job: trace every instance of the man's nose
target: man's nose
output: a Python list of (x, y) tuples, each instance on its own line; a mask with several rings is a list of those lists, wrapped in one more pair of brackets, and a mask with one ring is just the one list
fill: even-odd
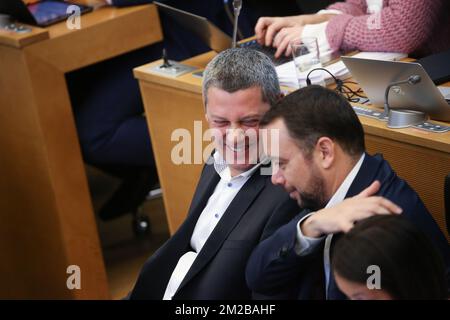
[(273, 174), (271, 178), (271, 180), (274, 185), (283, 185), (285, 184), (285, 180), (283, 175), (282, 174), (279, 169), (274, 169), (276, 170)]
[(227, 130), (226, 137), (227, 143), (234, 145), (242, 143), (245, 139), (245, 134), (244, 130), (238, 127), (234, 127)]

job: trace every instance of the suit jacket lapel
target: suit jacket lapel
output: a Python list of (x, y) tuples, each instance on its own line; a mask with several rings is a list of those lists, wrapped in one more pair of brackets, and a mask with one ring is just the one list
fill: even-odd
[(188, 236), (191, 237), (194, 228), (198, 218), (206, 205), (208, 200), (214, 191), (215, 188), (220, 180), (220, 177), (215, 170), (214, 165), (206, 165), (202, 173), (190, 207), (186, 222), (190, 227), (191, 231)]
[(203, 247), (181, 284), (178, 290), (179, 290), (195, 276), (214, 256), (242, 216), (263, 188), (265, 184), (265, 177), (261, 175), (256, 171), (249, 180), (244, 185), (230, 204), (219, 222)]

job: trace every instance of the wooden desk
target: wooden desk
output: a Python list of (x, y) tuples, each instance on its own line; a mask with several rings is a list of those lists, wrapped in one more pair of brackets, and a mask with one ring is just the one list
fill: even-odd
[[(106, 7), (81, 16), (81, 30), (68, 30), (64, 21), (45, 29), (36, 28), (30, 33), (20, 35), (0, 31), (0, 151), (0, 274), (0, 298), (23, 298), (104, 299), (109, 297), (106, 275), (85, 173), (64, 74), (83, 67), (162, 40), (158, 14), (153, 4), (119, 9)], [(66, 286), (66, 268), (70, 265), (78, 265), (81, 269), (81, 290), (68, 290)]]
[[(134, 70), (135, 77), (139, 79), (140, 86), (148, 121), (161, 184), (164, 196), (164, 202), (170, 229), (172, 234), (183, 221), (187, 212), (199, 175), (202, 165), (174, 165), (171, 160), (171, 150), (178, 142), (171, 141), (171, 133), (178, 128), (185, 128), (193, 132), (193, 120), (203, 120), (203, 128), (208, 128), (205, 121), (201, 93), (201, 79), (192, 75), (192, 73), (175, 78), (166, 77), (151, 73), (149, 69), (153, 64), (161, 64), (161, 60), (138, 68)], [(442, 134), (430, 133), (416, 129), (407, 129), (395, 130), (387, 128), (385, 123), (366, 117), (360, 117), (366, 134), (366, 145), (369, 153), (382, 153), (391, 164), (399, 175), (406, 180), (420, 195), (442, 230), (445, 230), (443, 190), (445, 175), (450, 172), (450, 132)], [(207, 53), (184, 62), (202, 69), (212, 58), (215, 53)]]

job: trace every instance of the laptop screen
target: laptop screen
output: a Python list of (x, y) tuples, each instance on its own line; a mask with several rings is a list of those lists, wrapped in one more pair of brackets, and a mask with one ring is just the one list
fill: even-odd
[(38, 2), (28, 5), (28, 9), (34, 17), (36, 21), (39, 25), (44, 25), (50, 23), (48, 22), (57, 21), (65, 18), (68, 16), (67, 12), (67, 8), (72, 4), (68, 3), (53, 1), (44, 1), (42, 2)]
[(28, 9), (35, 19), (38, 24), (45, 24), (51, 21), (59, 20), (62, 16), (64, 19), (67, 15), (66, 10), (71, 5), (63, 2), (43, 1), (45, 2), (39, 2), (32, 4), (28, 5)]

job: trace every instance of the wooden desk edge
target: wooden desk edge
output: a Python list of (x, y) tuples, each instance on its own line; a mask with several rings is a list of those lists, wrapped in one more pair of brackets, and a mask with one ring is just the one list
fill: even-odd
[[(34, 26), (20, 23), (27, 27), (31, 28), (31, 32), (23, 33), (17, 33), (0, 29), (0, 45), (4, 45), (16, 48), (22, 48), (38, 42), (66, 35), (75, 30), (68, 30), (65, 24), (65, 21), (63, 21), (45, 28)], [(115, 7), (103, 6), (96, 8), (92, 12), (85, 14), (87, 15), (94, 15), (99, 21), (99, 23), (104, 23), (110, 19), (114, 19), (122, 15), (125, 15), (143, 10), (147, 10), (149, 9), (153, 12), (157, 12), (156, 6), (153, 4), (145, 4), (141, 5), (121, 8)], [(93, 26), (90, 22), (87, 27)], [(82, 18), (87, 16), (81, 15)], [(89, 20), (93, 19), (89, 16)]]
[(37, 42), (49, 39), (49, 31), (45, 29), (39, 28), (32, 26), (27, 26), (32, 28), (32, 31), (27, 33), (22, 33), (22, 34), (4, 30), (0, 30), (0, 45), (4, 45), (16, 48), (22, 48)]
[(135, 78), (141, 81), (163, 85), (174, 88), (178, 90), (182, 90), (195, 93), (202, 93), (201, 86), (202, 88), (202, 79), (193, 75), (193, 73), (202, 70), (201, 68), (195, 70), (191, 72), (185, 74), (178, 77), (173, 77), (153, 72), (149, 69), (155, 66), (160, 65), (164, 62), (161, 59), (150, 63), (133, 69), (133, 71)]

